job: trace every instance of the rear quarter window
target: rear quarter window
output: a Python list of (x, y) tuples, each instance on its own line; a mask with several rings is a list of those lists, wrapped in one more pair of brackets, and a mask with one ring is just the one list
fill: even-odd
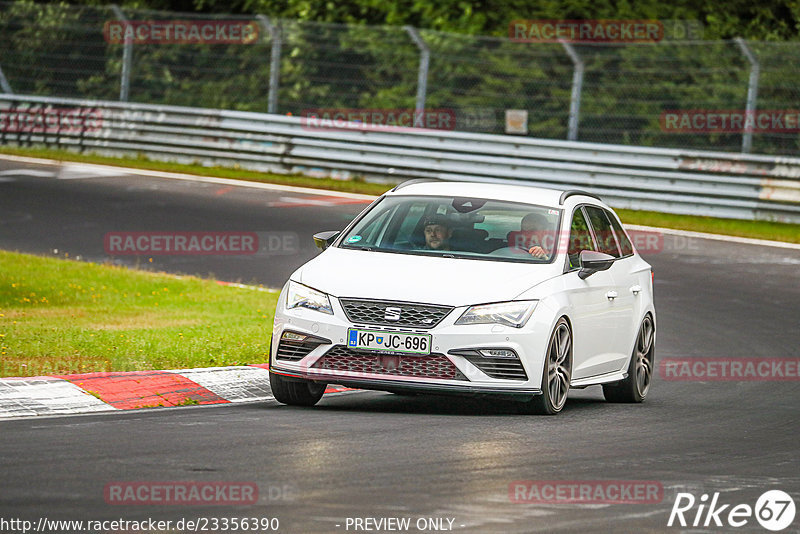
[(621, 250), (622, 256), (628, 256), (633, 254), (633, 247), (625, 231), (617, 219), (615, 215), (611, 213), (607, 213), (608, 220), (609, 219), (617, 237), (619, 245)]

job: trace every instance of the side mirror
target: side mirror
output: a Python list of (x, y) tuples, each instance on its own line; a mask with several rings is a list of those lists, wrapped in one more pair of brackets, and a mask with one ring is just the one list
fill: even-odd
[(582, 250), (579, 255), (581, 268), (578, 274), (579, 278), (584, 279), (598, 271), (603, 271), (609, 269), (614, 262), (615, 258), (611, 255), (599, 252), (587, 250)]
[(315, 244), (319, 249), (323, 251), (327, 248), (333, 243), (340, 233), (340, 231), (324, 231), (313, 235), (313, 239)]

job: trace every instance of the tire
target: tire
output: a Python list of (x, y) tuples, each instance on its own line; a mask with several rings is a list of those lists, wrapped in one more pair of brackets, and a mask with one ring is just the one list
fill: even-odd
[(642, 403), (649, 390), (652, 378), (655, 350), (654, 336), (655, 328), (651, 316), (647, 315), (643, 320), (636, 338), (632, 356), (627, 371), (628, 377), (621, 381), (613, 384), (603, 384), (604, 397), (608, 402), (617, 403)]
[(304, 380), (289, 380), (280, 375), (270, 373), (269, 377), (272, 394), (278, 402), (289, 405), (304, 406), (313, 406), (321, 399), (326, 389), (326, 385)]
[(571, 330), (569, 324), (563, 316), (555, 326), (550, 338), (545, 359), (542, 380), (542, 394), (534, 397), (525, 404), (525, 412), (542, 415), (554, 415), (560, 412), (564, 407), (569, 390), (573, 358)]

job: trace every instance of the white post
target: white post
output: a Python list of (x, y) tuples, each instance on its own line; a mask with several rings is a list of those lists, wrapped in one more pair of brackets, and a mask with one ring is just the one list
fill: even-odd
[(577, 52), (571, 44), (562, 40), (560, 42), (573, 62), (574, 68), (572, 83), (569, 118), (568, 123), (568, 140), (573, 141), (577, 140), (582, 89), (584, 69), (584, 64)]
[[(132, 48), (133, 44), (132, 40), (126, 37), (123, 46), (123, 55), (120, 86), (120, 101), (127, 102), (129, 98), (130, 82), (130, 78), (132, 58)], [(127, 24), (128, 20), (120, 8), (115, 4), (111, 4), (111, 8), (117, 18), (121, 21), (126, 23), (125, 27), (127, 30)]]
[[(746, 105), (745, 125), (752, 125), (755, 117), (760, 70), (760, 66), (756, 57), (752, 52), (744, 39), (737, 37), (736, 42), (751, 65), (748, 84), (748, 91)], [(750, 153), (752, 148), (752, 126), (746, 126), (743, 133), (742, 146), (742, 153)]]
[(278, 105), (278, 94), (281, 56), (282, 38), (280, 23), (275, 24), (271, 24), (267, 17), (259, 14), (255, 16), (261, 24), (262, 28), (270, 33), (271, 39), (271, 55), (269, 81), (268, 106), (267, 113), (277, 113)]
[(428, 76), (430, 52), (428, 47), (415, 28), (411, 26), (403, 26), (404, 30), (408, 33), (412, 40), (420, 50), (420, 63), (418, 73), (418, 80), (416, 102), (414, 125), (416, 127), (422, 127), (424, 124), (424, 118)]
[(2, 70), (0, 66), (0, 89), (2, 89), (3, 94), (14, 94), (12, 89)]

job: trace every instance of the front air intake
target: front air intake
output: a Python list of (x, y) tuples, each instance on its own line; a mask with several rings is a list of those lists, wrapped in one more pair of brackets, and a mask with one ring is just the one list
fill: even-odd
[[(528, 380), (527, 374), (517, 354), (509, 349), (493, 349), (489, 350), (467, 349), (458, 349), (447, 352), (450, 354), (463, 357), (473, 365), (491, 378), (524, 381)], [(493, 353), (504, 353), (508, 355), (504, 357), (497, 357), (490, 355)]]
[(342, 345), (336, 345), (328, 350), (324, 355), (313, 364), (311, 368), (339, 371), (420, 378), (452, 380), (468, 380), (446, 355), (433, 353), (429, 355), (390, 355), (366, 351), (349, 349)]
[(290, 361), (298, 361), (302, 359), (319, 346), (323, 344), (332, 344), (330, 340), (292, 331), (284, 331), (279, 342), (276, 357), (277, 360)]

